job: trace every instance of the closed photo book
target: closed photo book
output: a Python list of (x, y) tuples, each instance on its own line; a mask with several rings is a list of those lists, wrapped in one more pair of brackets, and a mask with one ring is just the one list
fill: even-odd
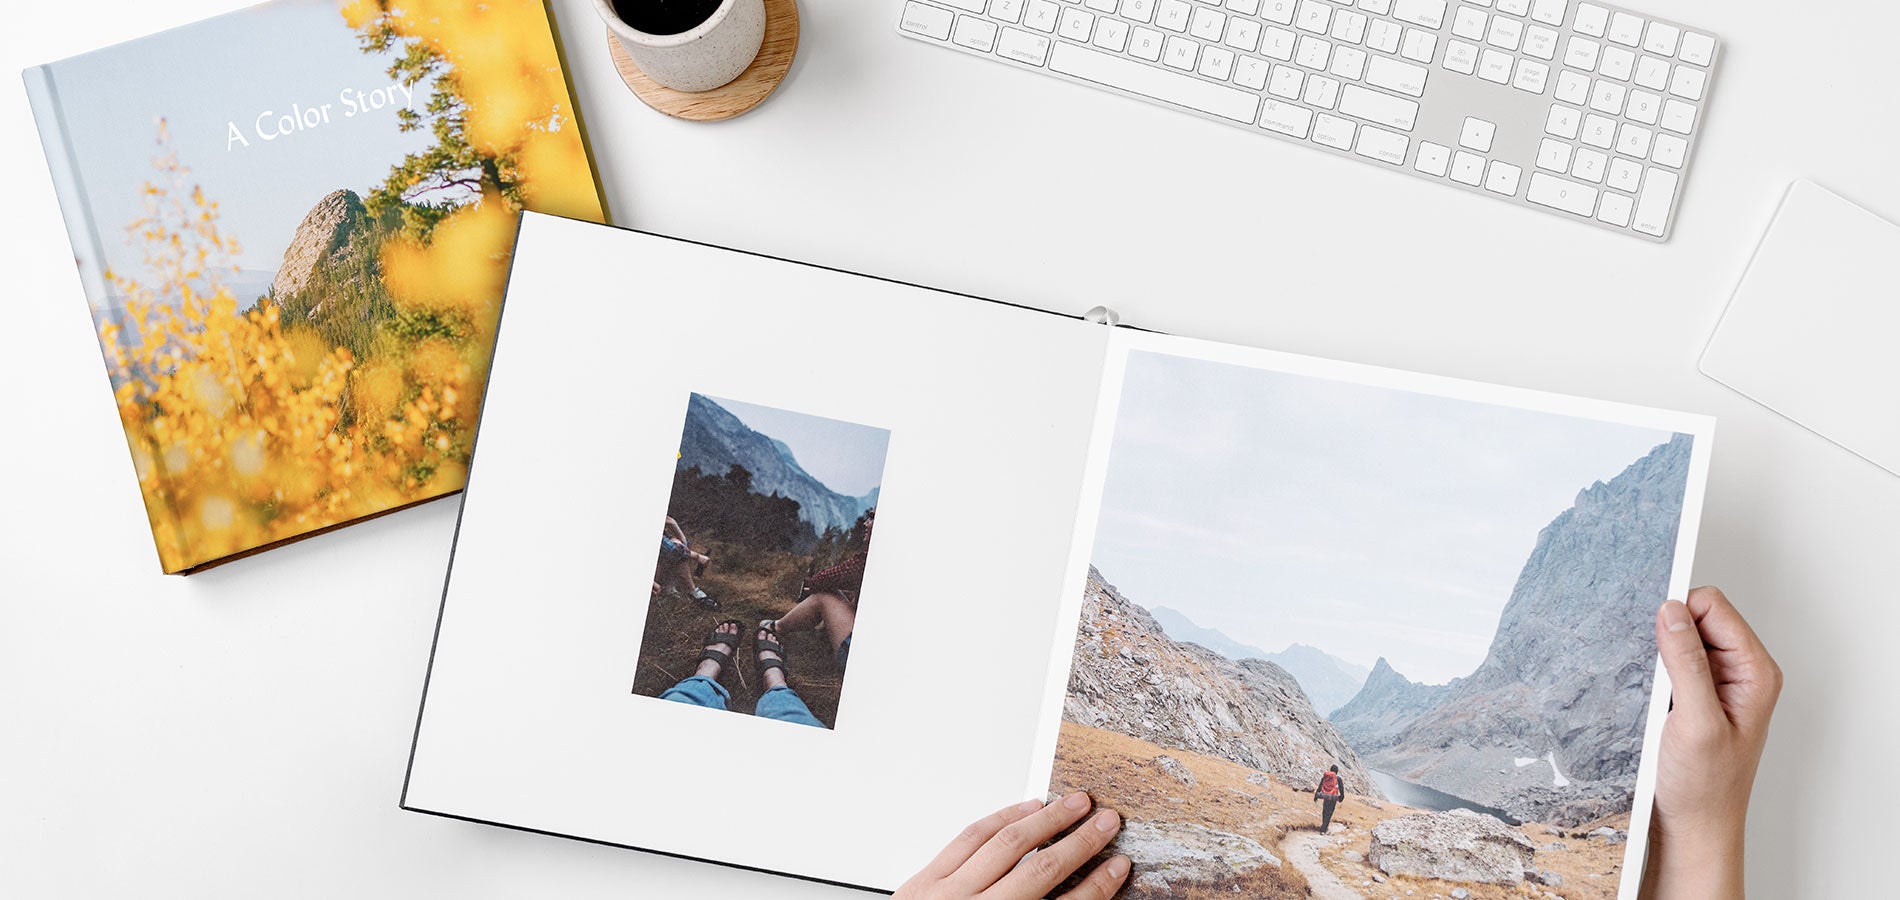
[(24, 77), (163, 571), (185, 573), (462, 489), (518, 215), (524, 208), (600, 222), (606, 213), (543, 0), (276, 0), (150, 37), (27, 70)]
[(1714, 425), (1704, 417), (1168, 336), (691, 242), (529, 212), (519, 230), (503, 319), (401, 800), (406, 810), (891, 892), (965, 825), (1009, 803), (1081, 789), (1126, 818), (1115, 848), (1134, 860), (1127, 897), (1635, 897), (1656, 777), (1656, 744), (1670, 695), (1652, 630), (1657, 606), (1687, 591)]

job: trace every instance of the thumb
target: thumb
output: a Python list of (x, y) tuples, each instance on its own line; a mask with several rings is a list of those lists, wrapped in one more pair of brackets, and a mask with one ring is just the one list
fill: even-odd
[(1671, 600), (1662, 605), (1657, 614), (1656, 633), (1660, 654), (1672, 684), (1674, 711), (1686, 711), (1696, 716), (1722, 715), (1704, 642), (1690, 609), (1681, 602)]

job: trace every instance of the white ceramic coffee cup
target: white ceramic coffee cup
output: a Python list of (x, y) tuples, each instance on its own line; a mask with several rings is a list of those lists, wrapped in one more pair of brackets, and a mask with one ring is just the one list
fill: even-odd
[(683, 92), (709, 91), (733, 81), (754, 61), (762, 45), (765, 25), (764, 0), (724, 0), (708, 19), (692, 29), (674, 35), (653, 35), (642, 32), (622, 21), (615, 12), (611, 0), (593, 0), (600, 16), (642, 72), (659, 84)]

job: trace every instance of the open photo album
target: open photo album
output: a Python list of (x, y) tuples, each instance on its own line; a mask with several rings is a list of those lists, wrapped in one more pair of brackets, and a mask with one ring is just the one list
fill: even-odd
[(1140, 332), (990, 300), (531, 212), (523, 217), (401, 803), (409, 810), (878, 890), (892, 891), (967, 823), (1009, 803), (1082, 788), (1127, 820), (1114, 848), (1135, 861), (1126, 896), (1514, 897), (1527, 887), (1572, 898), (1634, 898), (1640, 876), (1668, 683), (1655, 658), (1654, 610), (1687, 590), (1714, 426), (1704, 417)]

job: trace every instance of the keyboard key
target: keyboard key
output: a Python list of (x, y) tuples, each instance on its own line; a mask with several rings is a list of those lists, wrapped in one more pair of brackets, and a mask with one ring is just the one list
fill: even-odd
[(1419, 151), (1415, 160), (1414, 167), (1418, 171), (1438, 177), (1444, 177), (1448, 172), (1450, 156), (1450, 148), (1431, 142), (1421, 142)]
[(1527, 14), (1530, 6), (1530, 0), (1496, 0), (1497, 10), (1515, 16), (1523, 16)]
[(1284, 62), (1291, 61), (1298, 37), (1292, 32), (1279, 28), (1267, 28), (1264, 34), (1260, 50), (1263, 55)]
[(1661, 127), (1682, 134), (1688, 134), (1693, 128), (1697, 111), (1695, 106), (1672, 98), (1664, 102), (1661, 120)]
[(1609, 158), (1603, 153), (1586, 147), (1577, 149), (1570, 174), (1579, 179), (1598, 184), (1603, 181)]
[(1518, 59), (1516, 73), (1512, 82), (1513, 87), (1534, 94), (1541, 94), (1545, 87), (1549, 72), (1549, 66), (1527, 59)]
[(1234, 76), (1235, 83), (1256, 91), (1264, 90), (1270, 69), (1270, 64), (1257, 58), (1249, 56), (1241, 58), (1238, 62)]
[[(1024, 24), (1030, 28), (1045, 33), (1053, 33), (1056, 26), (1060, 8), (1050, 0), (1028, 0)], [(1165, 0), (1165, 2), (1180, 3), (1184, 9), (1186, 5), (1179, 0)]]
[(1362, 80), (1368, 57), (1365, 52), (1355, 47), (1336, 47), (1331, 66), (1329, 70), (1342, 78), (1354, 81)]
[(1301, 0), (1296, 19), (1296, 27), (1301, 30), (1321, 35), (1326, 34), (1330, 23), (1331, 7), (1317, 0)]
[(1454, 154), (1451, 170), (1451, 180), (1472, 186), (1481, 186), (1485, 163), (1484, 158), (1466, 151), (1458, 151)]
[(1486, 34), (1488, 17), (1486, 13), (1474, 8), (1461, 6), (1454, 15), (1452, 31), (1454, 35), (1472, 40), (1482, 40)]
[(1598, 71), (1604, 76), (1627, 82), (1631, 76), (1636, 57), (1632, 51), (1612, 46), (1603, 50)]
[(1446, 0), (1395, 0), (1393, 14), (1394, 18), (1427, 28), (1436, 30), (1442, 26), (1447, 5)]
[(1049, 38), (1014, 28), (1004, 28), (998, 38), (997, 53), (1002, 56), (1036, 66), (1041, 66), (1045, 63), (1052, 43)]
[(1494, 123), (1474, 117), (1465, 117), (1460, 136), (1460, 145), (1479, 152), (1489, 152), (1495, 135), (1496, 127)]
[(1178, 36), (1171, 35), (1166, 38), (1162, 60), (1164, 65), (1184, 71), (1192, 71), (1197, 63), (1200, 46), (1191, 40)]
[(1522, 171), (1521, 167), (1494, 160), (1489, 165), (1487, 177), (1484, 185), (1485, 189), (1508, 196), (1516, 196)]
[(1631, 90), (1627, 101), (1625, 115), (1632, 120), (1648, 125), (1657, 124), (1662, 98), (1644, 91)]
[(1263, 27), (1256, 21), (1235, 16), (1229, 19), (1224, 41), (1229, 46), (1244, 52), (1252, 52), (1257, 51)]
[(1435, 55), (1437, 35), (1415, 29), (1406, 29), (1401, 55), (1409, 59), (1429, 64)]
[(1649, 129), (1633, 124), (1625, 123), (1619, 127), (1616, 148), (1617, 152), (1640, 160), (1647, 157), (1654, 133)]
[(1557, 104), (1552, 106), (1547, 116), (1546, 133), (1570, 140), (1574, 140), (1579, 136), (1582, 112), (1577, 109)]
[(1640, 183), (1643, 167), (1639, 164), (1628, 159), (1618, 158), (1611, 161), (1606, 182), (1610, 187), (1634, 194)]
[(1227, 0), (1226, 7), (1231, 10), (1242, 15), (1249, 16), (1258, 15), (1260, 8), (1260, 0)]
[[(989, 7), (988, 16), (993, 19), (1012, 24), (1020, 23), (1024, 8), (1025, 0), (992, 0)], [(1132, 3), (1138, 0), (1125, 0), (1124, 7)], [(1152, 0), (1139, 0), (1151, 4)]]
[(1423, 67), (1383, 57), (1373, 57), (1368, 63), (1365, 80), (1369, 84), (1422, 98), (1428, 70)]
[(1607, 37), (1610, 41), (1632, 47), (1639, 45), (1643, 31), (1643, 20), (1635, 15), (1623, 12), (1617, 12), (1612, 15)]
[(1330, 42), (1323, 39), (1306, 36), (1302, 36), (1299, 40), (1295, 60), (1299, 65), (1316, 72), (1326, 70), (1329, 60), (1332, 46)]
[(1681, 65), (1674, 67), (1674, 73), (1669, 86), (1669, 93), (1692, 100), (1701, 100), (1707, 75), (1701, 70)]
[(994, 48), (999, 27), (996, 23), (966, 15), (959, 15), (953, 33), (953, 40), (955, 44), (988, 53)]
[(1549, 61), (1554, 60), (1558, 43), (1558, 33), (1550, 29), (1534, 25), (1526, 29), (1523, 44), (1523, 52), (1538, 59)]
[(1351, 44), (1358, 44), (1363, 41), (1367, 29), (1368, 17), (1351, 11), (1342, 11), (1335, 15), (1331, 34), (1338, 40)]
[(1257, 96), (1241, 90), (1177, 74), (1078, 45), (1057, 42), (1048, 62), (1052, 70), (1156, 99), (1160, 101), (1249, 124), (1254, 123), (1260, 102)]
[(1588, 101), (1590, 78), (1572, 71), (1565, 70), (1559, 73), (1554, 97), (1562, 102), (1582, 106)]
[(1614, 142), (1615, 121), (1593, 113), (1586, 114), (1579, 138), (1585, 143), (1602, 149), (1609, 149)]
[(1354, 85), (1346, 85), (1338, 103), (1339, 112), (1380, 125), (1405, 131), (1415, 128), (1418, 103)]
[(1566, 143), (1548, 138), (1541, 138), (1536, 167), (1561, 174), (1568, 171), (1572, 153), (1572, 146)]
[(1313, 140), (1317, 143), (1340, 150), (1349, 150), (1353, 145), (1357, 123), (1350, 120), (1326, 114), (1317, 114), (1313, 131)]
[(1706, 35), (1691, 32), (1683, 35), (1679, 51), (1681, 59), (1686, 62), (1705, 67), (1711, 62), (1714, 51), (1714, 39)]
[(1386, 15), (1390, 12), (1391, 4), (1391, 0), (1359, 0), (1359, 8), (1364, 9), (1376, 15)]
[(1642, 190), (1638, 197), (1632, 227), (1638, 231), (1660, 237), (1664, 232), (1670, 210), (1678, 188), (1679, 178), (1676, 174), (1651, 167), (1646, 174)]
[(1581, 3), (1578, 8), (1577, 16), (1572, 26), (1573, 30), (1586, 35), (1600, 38), (1605, 36), (1609, 13), (1605, 8), (1587, 3)]
[(1283, 25), (1293, 25), (1297, 8), (1297, 0), (1264, 0), (1260, 14), (1262, 18)]
[(1387, 53), (1397, 53), (1402, 40), (1403, 25), (1381, 19), (1372, 21), (1369, 25), (1365, 44), (1370, 48)]
[[(1185, 33), (1190, 21), (1191, 11), (1185, 0), (1160, 0), (1157, 6), (1155, 24), (1164, 29), (1178, 34)], [(1038, 0), (1031, 0), (1032, 6)]]
[(1518, 49), (1522, 37), (1523, 23), (1519, 20), (1497, 15), (1492, 19), (1486, 40), (1492, 46), (1514, 51)]
[(955, 14), (948, 10), (913, 1), (906, 4), (900, 26), (903, 30), (940, 40), (949, 40)]
[(1307, 105), (1330, 110), (1337, 105), (1340, 84), (1338, 80), (1323, 75), (1314, 75), (1307, 78), (1303, 100)]
[(1600, 79), (1593, 83), (1590, 102), (1591, 109), (1611, 115), (1621, 115), (1626, 91), (1621, 85)]
[(1665, 57), (1671, 57), (1675, 55), (1681, 33), (1679, 28), (1659, 22), (1651, 22), (1647, 27), (1642, 45), (1644, 50)]
[(1218, 81), (1226, 81), (1232, 73), (1236, 55), (1230, 50), (1215, 46), (1204, 47), (1196, 71), (1203, 76)]
[(1363, 156), (1393, 165), (1402, 165), (1410, 142), (1408, 137), (1367, 125), (1360, 128), (1355, 152)]
[(1534, 0), (1531, 11), (1531, 19), (1553, 26), (1562, 26), (1568, 0)]
[(1212, 42), (1219, 42), (1225, 33), (1227, 17), (1221, 12), (1205, 7), (1197, 7), (1192, 12), (1190, 19), (1189, 34), (1203, 41)]
[(1116, 11), (1117, 5), (1116, 0), (1086, 0), (1086, 4), (1089, 8), (1098, 12), (1112, 15)]
[(1594, 71), (1601, 48), (1599, 42), (1573, 35), (1566, 44), (1565, 65), (1588, 72)]
[(1093, 35), (1094, 17), (1091, 13), (1077, 7), (1066, 7), (1061, 11), (1057, 33), (1063, 38), (1086, 43)]
[(1679, 137), (1665, 133), (1658, 133), (1653, 141), (1651, 157), (1653, 161), (1672, 168), (1681, 168), (1686, 156), (1687, 143)]
[(1512, 57), (1503, 51), (1487, 48), (1482, 51), (1477, 75), (1482, 79), (1504, 85), (1509, 81), (1512, 70)]
[(1593, 187), (1573, 182), (1540, 172), (1533, 172), (1525, 198), (1532, 202), (1579, 216), (1588, 217), (1594, 213), (1599, 191)]
[(1260, 122), (1261, 127), (1294, 137), (1303, 139), (1307, 137), (1313, 113), (1304, 107), (1275, 100), (1265, 100), (1262, 104), (1262, 110)]
[(1628, 227), (1632, 208), (1632, 198), (1615, 193), (1605, 192), (1602, 196), (1597, 218), (1601, 221), (1621, 227)]
[(1475, 45), (1456, 40), (1448, 41), (1447, 50), (1443, 64), (1446, 69), (1468, 75), (1475, 74), (1480, 49)]
[(1294, 67), (1286, 65), (1278, 65), (1273, 68), (1269, 81), (1268, 93), (1290, 100), (1299, 100), (1306, 73)]
[(1095, 37), (1093, 43), (1097, 46), (1118, 53), (1125, 50), (1130, 29), (1127, 23), (1115, 18), (1101, 17), (1098, 21)]
[(1129, 53), (1137, 58), (1153, 62), (1159, 61), (1162, 51), (1164, 37), (1162, 33), (1146, 27), (1135, 27), (1133, 31), (1133, 35), (1129, 49)]
[(1655, 57), (1645, 56), (1638, 62), (1633, 79), (1636, 84), (1655, 90), (1665, 89), (1669, 76), (1671, 65)]

